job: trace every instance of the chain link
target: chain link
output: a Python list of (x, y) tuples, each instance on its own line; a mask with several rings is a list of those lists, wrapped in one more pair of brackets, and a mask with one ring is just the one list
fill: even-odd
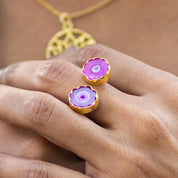
[[(68, 13), (70, 18), (77, 18), (82, 16), (87, 15), (102, 8), (110, 3), (114, 1), (115, 0), (104, 0), (90, 7), (86, 8), (86, 9), (71, 13)], [(44, 0), (37, 0), (41, 5), (52, 13), (57, 16), (59, 16), (64, 12), (59, 11), (59, 10), (52, 6)]]

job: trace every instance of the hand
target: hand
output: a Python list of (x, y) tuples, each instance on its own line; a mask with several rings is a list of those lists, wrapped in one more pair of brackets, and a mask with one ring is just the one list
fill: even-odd
[[(76, 154), (86, 160), (87, 175), (98, 178), (135, 177), (177, 177), (178, 173), (178, 120), (177, 116), (178, 112), (178, 81), (177, 77), (163, 71), (154, 68), (140, 62), (128, 56), (108, 48), (101, 45), (94, 45), (83, 49), (72, 51), (54, 58), (57, 60), (43, 61), (32, 61), (21, 63), (8, 67), (3, 74), (1, 83), (6, 85), (0, 87), (0, 116), (5, 121), (22, 127), (26, 127), (36, 131), (43, 136), (54, 143)], [(87, 117), (76, 113), (67, 106), (67, 96), (72, 88), (85, 83), (82, 78), (80, 68), (85, 61), (96, 56), (107, 58), (111, 65), (112, 73), (110, 83), (101, 86), (95, 87), (99, 92), (100, 102), (99, 108)], [(24, 89), (20, 89), (4, 86), (9, 85)], [(34, 90), (42, 91), (36, 93)], [(32, 91), (24, 90), (27, 89)]]

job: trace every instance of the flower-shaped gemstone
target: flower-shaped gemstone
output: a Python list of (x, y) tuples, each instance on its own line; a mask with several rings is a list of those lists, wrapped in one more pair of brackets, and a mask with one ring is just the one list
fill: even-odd
[(98, 58), (94, 58), (96, 59), (91, 59), (86, 62), (83, 67), (82, 72), (83, 75), (85, 80), (89, 83), (95, 85), (99, 85), (107, 82), (110, 77), (110, 66), (108, 62), (104, 59)]
[(71, 108), (79, 113), (84, 114), (88, 113), (94, 110), (98, 107), (99, 102), (98, 98), (98, 94), (96, 90), (92, 89), (92, 87), (88, 86), (81, 86), (78, 88), (74, 88), (69, 95), (69, 104)]

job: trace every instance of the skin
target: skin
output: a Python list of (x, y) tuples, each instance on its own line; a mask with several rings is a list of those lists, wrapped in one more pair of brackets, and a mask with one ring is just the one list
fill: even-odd
[[(172, 73), (178, 76), (178, 64), (177, 60), (178, 56), (177, 52), (178, 48), (177, 42), (178, 40), (178, 30), (177, 16), (178, 2), (175, 0), (154, 0), (150, 1), (144, 0), (115, 0), (115, 2), (104, 8), (96, 12), (89, 15), (74, 19), (75, 27), (80, 28), (88, 32), (96, 38), (97, 42), (105, 45), (127, 54), (155, 67)], [(44, 60), (45, 58), (44, 54), (47, 43), (52, 36), (62, 28), (58, 20), (58, 17), (53, 15), (44, 8), (35, 0), (31, 1), (27, 0), (1, 0), (0, 13), (1, 11), (0, 22), (0, 34), (1, 38), (0, 49), (0, 68), (19, 61), (30, 60)], [(81, 0), (68, 0), (45, 0), (62, 11), (73, 12), (90, 6), (101, 0)]]
[[(92, 34), (96, 40), (113, 48), (135, 57), (155, 67), (165, 70), (174, 74), (178, 75), (177, 53), (178, 49), (177, 43), (178, 37), (177, 11), (178, 5), (176, 1), (172, 0), (160, 0), (147, 2), (146, 0), (138, 0), (134, 1), (128, 0), (123, 1), (117, 1), (105, 8), (95, 13), (75, 20), (75, 26), (85, 30)], [(61, 28), (57, 18), (47, 11), (36, 2), (24, 0), (15, 1), (7, 0), (1, 0), (1, 27), (0, 60), (1, 58), (0, 67), (4, 67), (12, 63), (23, 60), (44, 59), (44, 50), (49, 39), (55, 33)], [(46, 161), (84, 172), (84, 162), (77, 158), (74, 154), (70, 153), (63, 149), (58, 147), (30, 129), (18, 127), (1, 120), (0, 123), (0, 151), (15, 156)], [(79, 9), (83, 9), (99, 1), (97, 0), (94, 3), (90, 0), (83, 0), (82, 2), (69, 0), (68, 1), (58, 0), (51, 0), (51, 4), (71, 12), (75, 11)], [(119, 89), (127, 93), (132, 93), (128, 87), (133, 87), (128, 85), (125, 90), (119, 85)], [(121, 74), (121, 76), (127, 77), (127, 72)], [(35, 36), (35, 44), (32, 37)], [(50, 23), (49, 28), (45, 25)], [(28, 70), (21, 70), (25, 73)], [(126, 71), (131, 69), (125, 68)], [(105, 19), (104, 24), (102, 19)], [(92, 27), (95, 23), (95, 28)], [(129, 32), (132, 28), (132, 33)], [(12, 72), (15, 67), (12, 67)], [(146, 91), (146, 87), (143, 89)]]
[[(55, 60), (39, 61), (31, 61), (23, 62), (12, 65), (5, 69), (1, 76), (0, 99), (0, 118), (4, 121), (21, 127), (30, 129), (38, 133), (46, 139), (67, 150), (74, 153), (86, 161), (86, 175), (93, 178), (139, 177), (177, 177), (178, 173), (178, 159), (176, 155), (178, 154), (178, 122), (177, 118), (178, 110), (178, 96), (176, 91), (178, 90), (178, 79), (176, 76), (164, 71), (156, 69), (120, 52), (111, 49), (99, 44), (72, 51), (53, 58)], [(90, 58), (96, 57), (99, 56), (107, 58), (112, 68), (112, 74), (109, 83), (100, 86), (94, 87), (99, 92), (100, 102), (99, 108), (87, 116), (81, 115), (70, 109), (67, 103), (67, 95), (73, 86), (83, 85), (86, 84), (81, 75), (81, 68), (83, 63)], [(1, 154), (0, 160), (2, 166), (0, 170), (2, 177), (24, 177), (25, 170), (34, 177), (38, 174), (38, 177), (63, 177), (78, 176), (85, 177), (85, 175), (78, 172), (74, 172), (54, 165), (44, 166), (48, 163), (33, 161), (31, 165), (28, 160), (12, 157), (9, 162), (9, 156)], [(9, 171), (12, 165), (14, 169)], [(54, 175), (54, 169), (56, 169), (56, 175)]]
[(1, 162), (0, 176), (4, 178), (22, 178), (26, 177), (31, 178), (49, 178), (47, 177), (54, 178), (58, 177), (67, 178), (71, 177), (78, 178), (86, 178), (89, 176), (86, 176), (80, 173), (63, 167), (48, 163), (40, 161), (34, 160), (29, 160), (15, 157), (4, 154), (0, 154), (0, 164)]

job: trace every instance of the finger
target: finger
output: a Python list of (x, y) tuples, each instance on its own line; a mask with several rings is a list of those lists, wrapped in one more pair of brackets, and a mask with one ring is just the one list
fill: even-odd
[(4, 69), (0, 69), (0, 77), (1, 79), (1, 75), (3, 74)]
[(28, 91), (20, 89), (13, 88), (5, 86), (0, 86), (0, 118), (3, 118), (7, 122), (23, 127), (29, 128), (37, 132), (59, 146), (76, 154), (80, 157), (86, 160), (91, 161), (91, 157), (94, 163), (96, 163), (98, 159), (102, 157), (102, 154), (106, 154), (104, 149), (106, 138), (105, 138), (107, 133), (104, 129), (82, 115), (80, 115), (73, 111), (66, 105), (50, 95), (44, 93)]
[(83, 161), (79, 160), (74, 154), (67, 151), (63, 149), (58, 147), (47, 140), (35, 132), (28, 129), (23, 128), (15, 126), (16, 125), (9, 124), (0, 120), (0, 151), (9, 155), (12, 155), (23, 158), (34, 159), (46, 161), (70, 168), (70, 169), (79, 170), (83, 170), (84, 165), (82, 165)]
[[(2, 83), (25, 89), (36, 90), (43, 91), (49, 93), (54, 96), (66, 103), (68, 102), (68, 97), (67, 99), (68, 94), (73, 87), (75, 87), (86, 84), (82, 77), (81, 73), (81, 69), (75, 65), (67, 61), (59, 60), (54, 60), (52, 61), (32, 61), (21, 63), (16, 64), (8, 67), (5, 71), (2, 78)], [(136, 104), (136, 96), (132, 96), (124, 93), (120, 91), (108, 84), (107, 84), (96, 87), (94, 87), (99, 93), (100, 104), (98, 109), (94, 112), (90, 114), (90, 117), (103, 126), (108, 127), (112, 127), (116, 123), (114, 115), (114, 111), (116, 107), (120, 110), (125, 110), (127, 106), (128, 101), (130, 103)]]
[(21, 158), (15, 157), (1, 153), (0, 156), (0, 177), (3, 178), (22, 178), (26, 177), (31, 178), (31, 177), (36, 178), (54, 178), (58, 177), (67, 178), (71, 177), (74, 178), (85, 178), (89, 177), (85, 175), (75, 171), (59, 166), (49, 163), (40, 161), (23, 159)]
[(58, 58), (67, 60), (79, 66), (80, 67), (84, 66), (83, 65), (88, 59), (97, 57), (101, 57), (107, 59), (111, 66), (111, 78), (109, 81), (109, 83), (120, 90), (130, 94), (137, 95), (143, 95), (147, 93), (153, 92), (156, 90), (160, 89), (163, 85), (161, 85), (165, 79), (166, 78), (174, 77), (170, 74), (165, 72), (158, 69), (152, 67), (132, 57), (102, 45), (98, 44), (95, 44), (81, 49), (73, 50), (55, 57), (53, 58), (58, 59)]
[(0, 152), (6, 153), (12, 155), (21, 157), (26, 158), (43, 160), (47, 159), (47, 154), (48, 156), (50, 150), (51, 148), (54, 152), (55, 148), (53, 144), (53, 147), (52, 144), (34, 132), (28, 129), (23, 128), (19, 127), (16, 126), (3, 121), (0, 121)]

